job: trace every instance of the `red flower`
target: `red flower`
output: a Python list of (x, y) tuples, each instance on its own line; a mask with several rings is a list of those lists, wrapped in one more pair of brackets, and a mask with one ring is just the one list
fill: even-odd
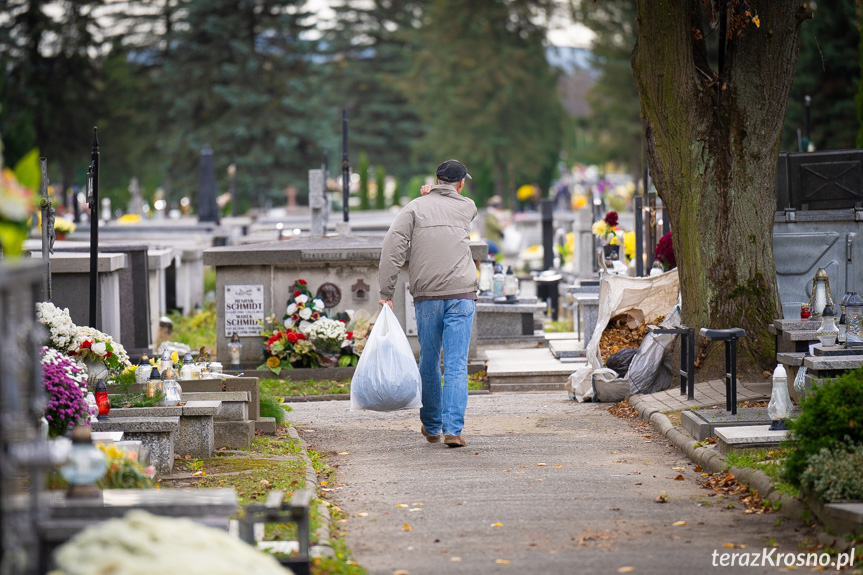
[(267, 346), (268, 348), (281, 339), (284, 334), (281, 332), (277, 332), (277, 333), (270, 337), (267, 341)]
[(298, 340), (298, 334), (292, 332), (287, 334), (287, 339), (292, 343), (296, 343)]
[(300, 317), (297, 313), (296, 313), (291, 316), (291, 320), (295, 322), (299, 322), (301, 318)]
[(353, 336), (353, 332), (351, 331), (347, 331), (346, 334), (346, 338), (347, 340), (351, 340)]
[(658, 242), (655, 249), (655, 256), (667, 269), (671, 269), (677, 266), (672, 239), (672, 232), (668, 232)]
[(104, 357), (106, 359), (110, 359), (108, 358), (112, 357), (112, 353), (111, 351), (107, 351)]
[(342, 319), (337, 320), (343, 323), (343, 324), (347, 324), (348, 322), (347, 320), (343, 319)]
[[(298, 279), (297, 282), (299, 285), (303, 285), (303, 286), (307, 285), (307, 283), (306, 281), (302, 279)], [(298, 291), (297, 293), (299, 293)]]
[(316, 312), (314, 312), (311, 316), (311, 320), (313, 321), (317, 321), (320, 317), (320, 314)]
[(296, 291), (295, 290), (294, 295), (295, 298), (301, 295), (301, 292), (300, 291)]
[(79, 348), (82, 349), (91, 349), (94, 342), (89, 340), (86, 340), (80, 344)]
[(616, 211), (610, 211), (606, 213), (604, 219), (605, 223), (610, 227), (615, 228), (618, 224), (618, 219), (619, 221), (618, 215)]
[(299, 340), (303, 340), (307, 339), (305, 334), (299, 333), (297, 335), (297, 339)]

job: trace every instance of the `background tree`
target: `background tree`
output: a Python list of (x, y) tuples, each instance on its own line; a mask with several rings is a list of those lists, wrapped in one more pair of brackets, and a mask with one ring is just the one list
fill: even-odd
[(417, 112), (402, 92), (400, 82), (410, 68), (416, 40), (415, 31), (427, 2), (412, 0), (346, 0), (333, 7), (336, 13), (335, 23), (326, 32), (328, 62), (325, 66), (326, 80), (326, 99), (333, 118), (333, 130), (339, 131), (336, 121), (342, 108), (348, 109), (350, 124), (349, 152), (353, 158), (362, 149), (375, 164), (388, 166), (392, 174), (409, 177), (421, 170), (413, 152), (414, 144), (422, 137), (423, 131)]
[(38, 146), (42, 156), (48, 157), (53, 179), (62, 190), (72, 183), (76, 169), (87, 171), (92, 131), (99, 114), (99, 91), (100, 73), (91, 54), (100, 52), (100, 43), (96, 38), (102, 34), (94, 12), (102, 4), (101, 0), (83, 0), (76, 2), (57, 3), (35, 0), (7, 0), (0, 19), (0, 52), (5, 73), (0, 89), (0, 131), (4, 136), (6, 163), (13, 165), (31, 149)]
[(239, 197), (280, 196), (276, 191), (291, 183), (304, 190), (307, 186), (307, 168), (320, 165), (322, 144), (335, 143), (335, 135), (329, 128), (317, 94), (321, 91), (316, 61), (317, 47), (302, 36), (308, 28), (302, 0), (257, 0), (239, 3), (234, 0), (189, 0), (177, 14), (172, 37), (168, 38), (161, 84), (168, 87), (164, 104), (168, 112), (170, 131), (164, 143), (170, 161), (169, 172), (173, 186), (187, 193), (197, 187), (197, 154), (207, 143), (213, 148), (219, 178), (224, 179), (226, 166), (233, 162), (237, 165), (237, 188)]
[(821, 150), (855, 148), (859, 124), (856, 120), (855, 94), (861, 74), (860, 65), (860, 25), (858, 13), (860, 3), (856, 0), (838, 0), (829, 4), (825, 3), (810, 4), (814, 18), (801, 28), (799, 55), (782, 138), (782, 149), (788, 151), (798, 151), (797, 128), (805, 138), (804, 125), (804, 96), (812, 96), (811, 117), (811, 139), (816, 149)]
[[(650, 167), (659, 194), (669, 210), (681, 283), (683, 320), (688, 326), (717, 328), (743, 327), (748, 336), (741, 340), (740, 370), (758, 371), (772, 367), (775, 362), (774, 338), (766, 329), (780, 311), (772, 243), (772, 225), (775, 208), (775, 169), (783, 121), (795, 71), (801, 23), (812, 14), (797, 0), (687, 0), (638, 0), (637, 44), (631, 61), (639, 92)], [(708, 367), (719, 367), (722, 350), (718, 344), (709, 350)], [(717, 62), (714, 68), (708, 59), (707, 42), (717, 44)]]
[(434, 0), (429, 6), (419, 36), (413, 67), (403, 86), (409, 100), (416, 105), (427, 131), (419, 147), (420, 152), (443, 160), (444, 156), (457, 158), (478, 174), (485, 168), (491, 175), (495, 193), (509, 199), (509, 206), (515, 206), (513, 195), (517, 183), (538, 183), (542, 189), (548, 189), (558, 156), (561, 141), (562, 109), (556, 89), (556, 78), (546, 59), (544, 45), (546, 29), (536, 22), (536, 12), (545, 7), (541, 2), (482, 0), (466, 3), (455, 0)]
[(584, 24), (596, 34), (591, 46), (591, 63), (597, 74), (596, 82), (586, 95), (592, 113), (582, 126), (590, 142), (590, 151), (586, 159), (595, 163), (614, 161), (628, 166), (635, 177), (640, 177), (642, 148), (642, 132), (638, 92), (631, 66), (631, 59), (636, 33), (636, 0), (611, 0), (600, 2), (584, 1), (574, 4), (573, 19)]

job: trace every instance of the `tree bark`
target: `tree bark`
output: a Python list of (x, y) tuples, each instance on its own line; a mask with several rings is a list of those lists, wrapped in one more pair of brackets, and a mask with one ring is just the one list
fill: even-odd
[[(729, 21), (721, 70), (713, 70), (708, 62), (704, 38), (718, 33), (702, 23), (699, 0), (639, 0), (637, 42), (631, 60), (640, 96), (643, 125), (652, 177), (662, 200), (668, 207), (681, 283), (683, 322), (694, 329), (742, 327), (747, 335), (739, 343), (738, 371), (754, 375), (775, 366), (775, 343), (767, 327), (781, 315), (772, 246), (772, 231), (775, 208), (775, 173), (786, 104), (792, 86), (799, 43), (800, 22), (808, 16), (804, 4), (798, 0), (750, 0), (743, 8), (736, 2), (713, 2), (721, 11), (726, 6), (738, 19)], [(707, 369), (699, 375), (701, 379), (725, 372), (723, 344), (701, 341)]]

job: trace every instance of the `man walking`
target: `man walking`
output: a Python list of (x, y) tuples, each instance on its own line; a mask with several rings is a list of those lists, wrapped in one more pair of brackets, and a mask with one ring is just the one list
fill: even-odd
[[(462, 447), (467, 444), (461, 436), (468, 396), (467, 379), (467, 361), (477, 289), (477, 275), (469, 247), (470, 224), (478, 213), (473, 201), (461, 195), (466, 179), (470, 177), (464, 165), (455, 160), (448, 160), (439, 165), (436, 172), (436, 184), (422, 196), (410, 202), (395, 219), (384, 240), (379, 270), (380, 304), (391, 306), (397, 277), (410, 248), (409, 285), (414, 301), (420, 347), (419, 369), (422, 382), (421, 432), (430, 443), (440, 442), (441, 432), (448, 447)], [(441, 386), (441, 349), (443, 349), (444, 382)]]

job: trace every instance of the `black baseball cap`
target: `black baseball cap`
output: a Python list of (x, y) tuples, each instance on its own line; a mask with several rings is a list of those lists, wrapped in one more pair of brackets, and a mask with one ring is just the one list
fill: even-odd
[(465, 166), (457, 160), (452, 159), (444, 162), (439, 165), (436, 171), (436, 176), (438, 180), (448, 183), (455, 183), (460, 181), (465, 178), (472, 179)]

